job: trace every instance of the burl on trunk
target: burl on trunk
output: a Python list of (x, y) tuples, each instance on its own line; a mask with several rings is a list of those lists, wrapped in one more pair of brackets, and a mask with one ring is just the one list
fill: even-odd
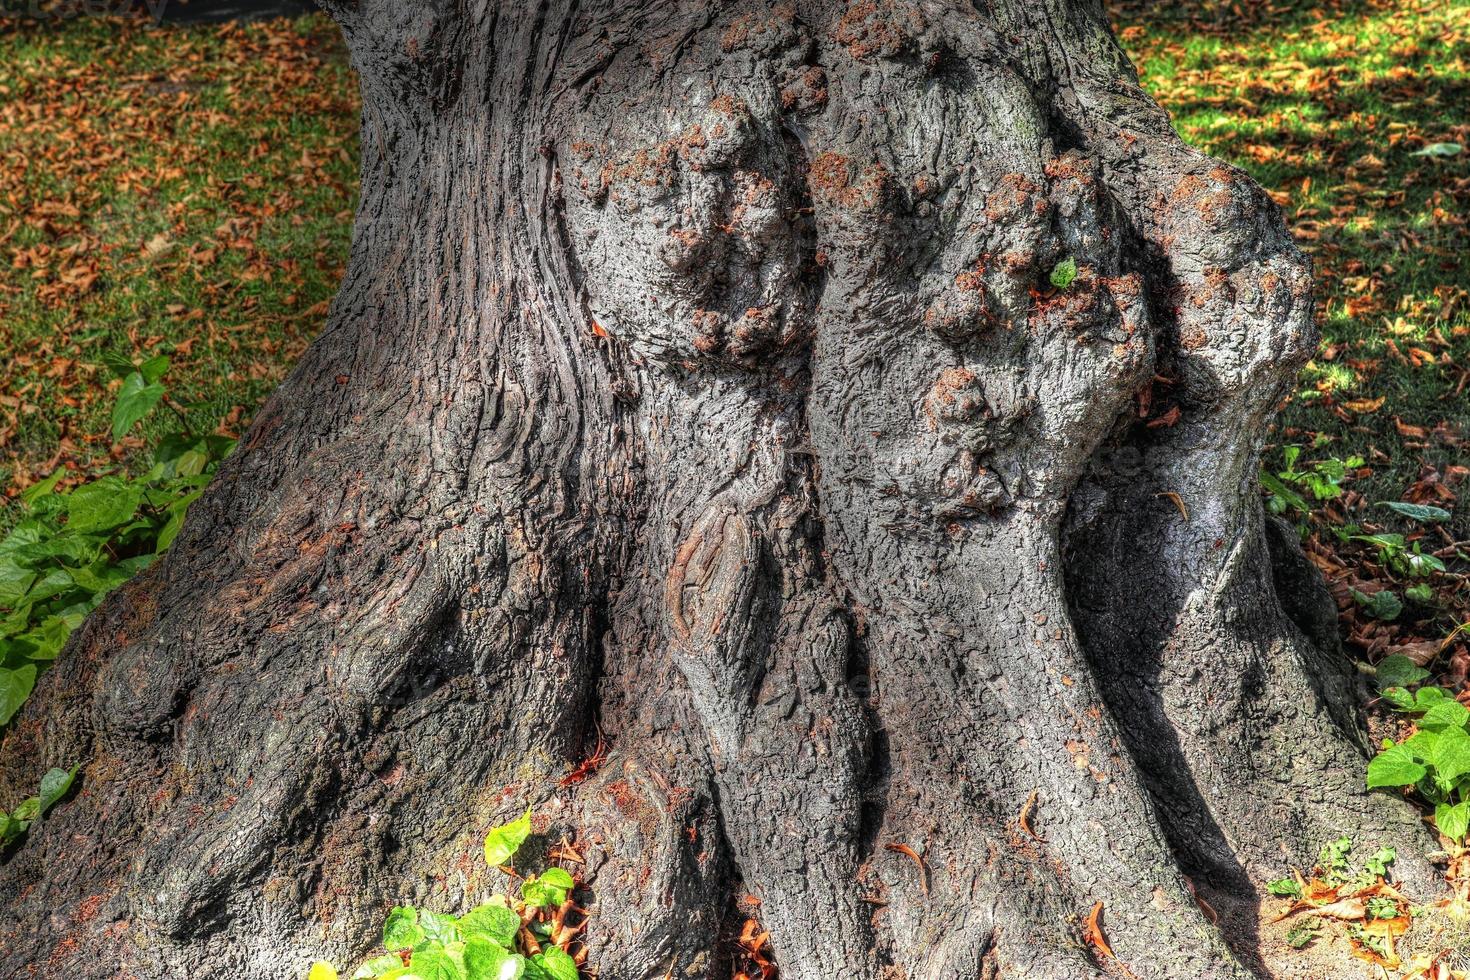
[[(1310, 273), (1267, 196), (1240, 172), (1187, 148), (1140, 86), (1095, 0), (803, 0), (782, 4), (612, 0), (332, 0), (363, 82), (362, 192), (349, 271), (324, 332), (262, 412), (164, 561), (114, 595), (80, 630), (4, 743), (0, 792), (13, 797), (47, 766), (85, 760), (82, 788), (1, 869), (0, 974), (25, 977), (280, 978), (319, 955), (361, 955), (394, 901), (464, 909), (496, 882), (470, 862), (486, 826), (534, 804), (544, 839), (579, 841), (592, 915), (587, 941), (599, 980), (729, 976), (718, 936), (736, 895), (755, 895), (784, 978), (1077, 978), (1123, 967), (1141, 979), (1269, 976), (1253, 947), (1253, 890), (1344, 831), (1364, 845), (1395, 842), (1411, 886), (1433, 881), (1414, 813), (1361, 791), (1363, 740), (1323, 596), (1292, 542), (1266, 526), (1256, 489), (1257, 448), (1267, 419), (1314, 345)], [(1191, 897), (1191, 883), (1234, 900), (1237, 919), (1218, 929)], [(1084, 918), (1101, 902), (1115, 963), (1085, 941)], [(590, 779), (565, 781), (601, 735), (608, 757)]]

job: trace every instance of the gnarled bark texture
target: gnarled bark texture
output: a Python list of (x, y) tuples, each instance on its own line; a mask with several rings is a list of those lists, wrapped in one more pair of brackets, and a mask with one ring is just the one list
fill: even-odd
[[(1330, 624), (1289, 537), (1273, 540), (1255, 493), (1256, 450), (1266, 419), (1314, 345), (1309, 271), (1267, 197), (1241, 173), (1185, 147), (1138, 83), (1094, 0), (798, 0), (784, 4), (598, 0), (335, 0), (363, 85), (362, 194), (350, 267), (326, 330), (254, 424), (164, 561), (113, 596), (82, 628), (3, 746), (0, 798), (19, 797), (43, 767), (85, 760), (82, 789), (1, 866), (0, 972), (7, 976), (277, 978), (324, 954), (345, 962), (368, 947), (391, 903), (462, 909), (498, 883), (472, 860), (485, 827), (533, 803), (545, 841), (578, 840), (593, 913), (587, 941), (599, 980), (721, 976), (721, 925), (735, 895), (753, 894), (789, 978), (1087, 978), (1113, 970), (1084, 939), (1083, 919), (1098, 902), (1116, 959), (1137, 978), (1259, 977), (1248, 916), (1221, 933), (1191, 898), (1190, 881), (1242, 898), (1340, 832), (1398, 850), (1411, 886), (1431, 882), (1414, 813), (1361, 791), (1362, 738)], [(590, 779), (562, 782), (602, 737), (608, 757)], [(1055, 289), (1049, 274), (1070, 259), (1077, 280)]]

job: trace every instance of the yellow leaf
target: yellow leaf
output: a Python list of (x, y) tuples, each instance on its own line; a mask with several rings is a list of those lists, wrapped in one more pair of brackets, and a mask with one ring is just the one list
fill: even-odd
[(317, 961), (313, 963), (308, 974), (307, 980), (338, 980), (338, 974), (334, 967), (329, 963), (324, 961)]

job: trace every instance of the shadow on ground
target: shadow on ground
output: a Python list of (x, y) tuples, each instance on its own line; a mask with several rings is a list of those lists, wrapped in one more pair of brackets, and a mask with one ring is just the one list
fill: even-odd
[(252, 20), (279, 17), (292, 17), (314, 12), (319, 9), (312, 0), (169, 0), (164, 10), (163, 23), (168, 24), (207, 23), (234, 20)]

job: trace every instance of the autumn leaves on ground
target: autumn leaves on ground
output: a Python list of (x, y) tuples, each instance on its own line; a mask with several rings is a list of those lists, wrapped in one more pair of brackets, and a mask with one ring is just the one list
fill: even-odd
[[(19, 519), (21, 491), (65, 466), (62, 486), (132, 466), (177, 424), (177, 413), (155, 410), (118, 442), (109, 426), (117, 380), (105, 361), (170, 356), (169, 401), (235, 436), (321, 324), (346, 257), (355, 182), (357, 93), (336, 30), (324, 17), (184, 30), (84, 17), (48, 24), (0, 18), (0, 423), (0, 533)], [(1470, 235), (1470, 0), (1170, 4), (1120, 0), (1114, 8), (1122, 38), (1150, 88), (1191, 142), (1244, 168), (1271, 191), (1317, 265), (1323, 342), (1274, 433), (1263, 474), (1272, 509), (1301, 527), (1308, 554), (1327, 576), (1340, 607), (1347, 654), (1369, 670), (1391, 655), (1407, 656), (1453, 693), (1466, 692), (1470, 667), (1470, 505)], [(1438, 980), (1470, 965), (1469, 926), (1388, 952), (1439, 964), (1420, 974)], [(1366, 921), (1311, 916), (1330, 925), (1294, 936), (1317, 958), (1374, 950), (1351, 933)], [(1299, 869), (1305, 891), (1336, 900), (1363, 867)], [(730, 936), (752, 978), (768, 973), (754, 907), (744, 931)], [(1379, 710), (1380, 735), (1404, 735), (1404, 723)], [(1348, 896), (1386, 909), (1384, 892)], [(1303, 900), (1283, 884), (1282, 912)], [(1434, 955), (1458, 944), (1464, 961)]]

